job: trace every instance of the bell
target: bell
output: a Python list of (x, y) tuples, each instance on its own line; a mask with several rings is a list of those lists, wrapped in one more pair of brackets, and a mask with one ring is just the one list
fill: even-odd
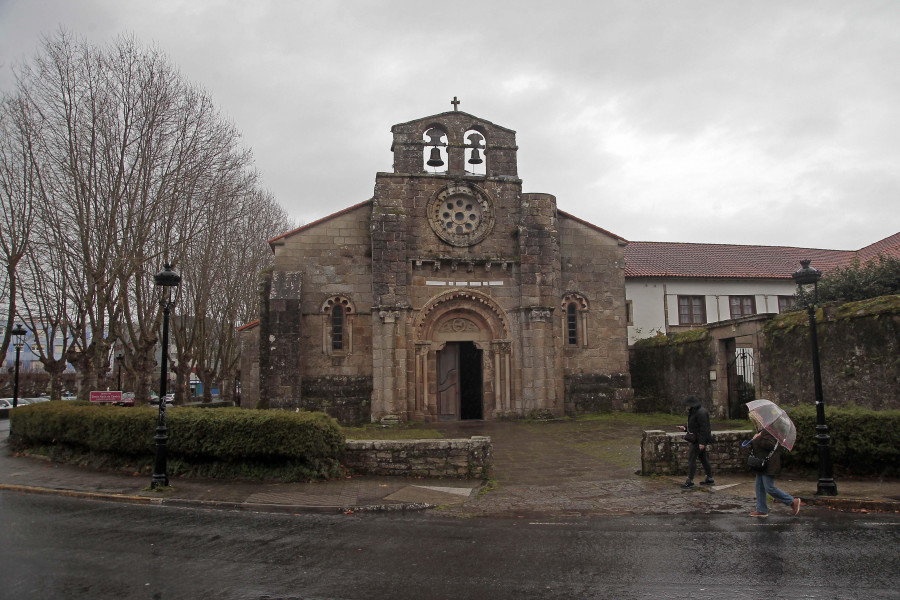
[(475, 165), (477, 164), (481, 164), (483, 161), (480, 156), (479, 150), (476, 147), (472, 152), (470, 158), (467, 163)]
[(444, 165), (444, 162), (441, 157), (440, 151), (436, 146), (431, 149), (430, 157), (426, 164), (433, 167), (439, 167)]

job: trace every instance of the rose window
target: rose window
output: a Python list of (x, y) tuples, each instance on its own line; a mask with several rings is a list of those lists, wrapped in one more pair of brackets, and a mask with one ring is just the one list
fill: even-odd
[(469, 246), (481, 241), (490, 230), (493, 224), (491, 203), (486, 193), (476, 187), (465, 184), (454, 184), (442, 190), (434, 196), (429, 204), (429, 221), (432, 228), (439, 237), (455, 246)]

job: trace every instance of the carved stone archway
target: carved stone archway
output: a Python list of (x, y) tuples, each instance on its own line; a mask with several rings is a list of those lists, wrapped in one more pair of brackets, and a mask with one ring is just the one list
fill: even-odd
[(493, 298), (482, 293), (470, 290), (451, 290), (435, 297), (424, 306), (415, 319), (414, 333), (416, 349), (414, 413), (420, 420), (436, 414), (436, 355), (450, 342), (471, 342), (484, 353), (488, 367), (484, 372), (483, 403), (485, 415), (509, 412), (511, 405), (511, 334), (506, 313)]

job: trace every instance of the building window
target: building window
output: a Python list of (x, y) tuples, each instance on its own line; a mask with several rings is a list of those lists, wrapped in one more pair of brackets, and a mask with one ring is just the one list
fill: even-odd
[(577, 306), (575, 303), (569, 303), (566, 310), (566, 320), (567, 340), (567, 344), (572, 345), (577, 345), (578, 339), (577, 333), (578, 329)]
[(732, 319), (754, 315), (756, 314), (755, 300), (755, 296), (729, 296), (730, 308), (730, 315)]
[(789, 311), (794, 305), (794, 300), (795, 300), (793, 296), (778, 296), (778, 307), (779, 313), (784, 313)]
[(633, 300), (626, 300), (626, 324), (630, 326), (634, 326), (633, 307)]
[(352, 322), (355, 309), (349, 298), (341, 296), (335, 296), (327, 299), (322, 306), (321, 312), (323, 321), (322, 338), (322, 352), (326, 354), (347, 355), (352, 352)]
[(563, 313), (563, 338), (567, 346), (572, 347), (578, 346), (587, 347), (588, 343), (587, 337), (587, 315), (589, 311), (589, 305), (586, 298), (580, 294), (573, 292), (566, 295), (563, 299), (561, 305)]
[(705, 304), (705, 296), (678, 296), (679, 316), (679, 325), (701, 325), (706, 323)]
[(332, 349), (336, 351), (343, 351), (344, 310), (344, 308), (340, 305), (335, 305), (332, 310), (331, 319), (331, 327)]

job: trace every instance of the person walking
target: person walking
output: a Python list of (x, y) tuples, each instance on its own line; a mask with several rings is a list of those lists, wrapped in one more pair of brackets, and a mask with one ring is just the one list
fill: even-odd
[(765, 519), (768, 515), (767, 496), (772, 496), (772, 498), (790, 507), (793, 515), (798, 515), (802, 499), (790, 495), (775, 486), (774, 478), (781, 472), (781, 446), (772, 434), (763, 429), (758, 431), (751, 441), (751, 446), (754, 456), (762, 458), (768, 457), (764, 471), (756, 472), (755, 484), (756, 508), (749, 516)]
[(685, 439), (690, 445), (688, 460), (688, 475), (686, 480), (680, 487), (684, 489), (689, 489), (694, 487), (693, 479), (697, 469), (697, 461), (699, 457), (707, 478), (700, 484), (710, 486), (715, 484), (710, 463), (708, 457), (708, 447), (711, 436), (710, 418), (708, 412), (702, 405), (701, 401), (696, 396), (690, 395), (684, 399), (684, 405), (688, 407), (688, 420), (686, 426), (678, 426), (679, 430), (686, 431)]

